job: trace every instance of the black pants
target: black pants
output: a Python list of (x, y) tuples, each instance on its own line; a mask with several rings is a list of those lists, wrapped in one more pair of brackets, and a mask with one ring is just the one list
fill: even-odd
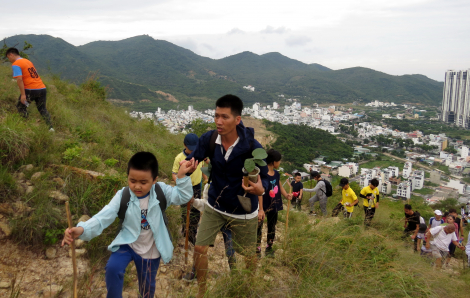
[[(277, 223), (278, 217), (278, 211), (276, 210), (270, 210), (265, 213), (267, 220), (267, 245), (270, 249), (271, 248), (273, 244), (275, 236), (275, 227)], [(264, 220), (263, 222), (259, 222), (257, 234), (257, 241), (258, 247), (261, 246), (262, 231)]]
[(292, 204), (295, 210), (296, 207), (300, 212), (301, 210), (301, 205), (302, 197), (300, 196), (298, 197), (293, 197), (291, 201)]
[[(196, 239), (197, 230), (200, 218), (200, 211), (193, 207), (191, 207), (190, 211), (189, 234), (189, 242), (195, 245)], [(186, 226), (187, 208), (187, 204), (180, 205), (182, 220), (182, 234), (185, 235), (186, 233)], [(195, 199), (199, 199), (201, 195), (201, 185), (199, 184), (195, 186), (193, 186), (194, 197)]]
[(365, 225), (369, 226), (375, 214), (376, 208), (370, 208), (369, 210), (369, 207), (363, 206), (365, 214), (365, 218), (364, 223)]
[[(29, 104), (34, 101), (36, 102), (36, 106), (39, 112), (42, 116), (51, 129), (52, 127), (49, 111), (47, 111), (46, 104), (46, 96), (47, 94), (46, 89), (35, 90), (31, 90), (25, 89), (26, 99)], [(24, 118), (28, 118), (27, 106), (21, 103), (21, 94), (18, 100), (17, 106), (18, 111)]]

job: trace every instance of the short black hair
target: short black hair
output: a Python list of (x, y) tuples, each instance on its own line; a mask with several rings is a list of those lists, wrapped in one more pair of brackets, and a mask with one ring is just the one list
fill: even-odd
[(452, 217), (454, 220), (455, 222), (456, 219), (454, 215), (450, 215), (450, 214), (446, 217)]
[(9, 48), (8, 48), (5, 54), (5, 57), (10, 54), (12, 53), (18, 55), (19, 55), (19, 53), (18, 49), (17, 49), (13, 47)]
[(296, 177), (300, 176), (301, 178), (301, 174), (298, 172), (293, 175)]
[(412, 210), (412, 206), (410, 204), (406, 204), (405, 203), (404, 208), (408, 210)]
[(129, 175), (130, 168), (131, 169), (145, 171), (151, 171), (152, 175), (152, 178), (155, 179), (158, 175), (158, 163), (157, 159), (154, 154), (153, 154), (149, 152), (139, 152), (135, 154), (134, 154), (129, 161), (128, 164), (127, 174)]
[(375, 178), (374, 177), (371, 181), (370, 179), (370, 184), (371, 184), (376, 187), (379, 185), (379, 181)]
[(456, 209), (454, 208), (450, 208), (449, 211), (449, 213), (457, 213)]
[(216, 102), (216, 107), (225, 108), (230, 108), (231, 110), (232, 115), (237, 116), (241, 116), (242, 114), (243, 107), (243, 103), (241, 99), (234, 95), (228, 94), (219, 98)]
[(282, 157), (281, 153), (276, 150), (272, 149), (269, 149), (267, 152), (268, 155), (266, 159), (266, 163), (269, 164), (273, 164), (275, 162), (280, 161)]

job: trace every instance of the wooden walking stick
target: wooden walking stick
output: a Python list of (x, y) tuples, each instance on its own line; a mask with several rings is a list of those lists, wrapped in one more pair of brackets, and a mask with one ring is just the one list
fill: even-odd
[(189, 239), (189, 230), (190, 216), (191, 202), (188, 202), (187, 207), (186, 222), (185, 241), (185, 265), (189, 264), (188, 263), (188, 249), (189, 243), (188, 245)]
[[(74, 289), (73, 292), (73, 296), (74, 298), (78, 298), (77, 289), (77, 281), (78, 283), (77, 276), (77, 268), (75, 250), (75, 244), (73, 241), (70, 246), (71, 246), (72, 255), (73, 273), (73, 285)], [(70, 230), (72, 227), (72, 221), (71, 214), (69, 208), (69, 202), (67, 201), (65, 202), (66, 214), (67, 212), (68, 226)]]
[[(288, 200), (287, 211), (286, 216), (286, 220), (285, 237), (285, 241), (283, 242), (287, 243), (287, 239), (288, 225), (288, 219), (290, 207), (291, 200)], [(290, 189), (289, 193), (291, 196), (292, 192), (292, 188), (290, 184), (289, 185), (289, 191)], [(292, 200), (292, 197), (291, 198)]]

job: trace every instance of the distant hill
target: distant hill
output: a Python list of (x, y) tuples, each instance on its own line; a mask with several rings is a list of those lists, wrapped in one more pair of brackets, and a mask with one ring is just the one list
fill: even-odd
[[(98, 72), (101, 82), (110, 88), (109, 98), (122, 103), (127, 100), (132, 109), (154, 110), (158, 106), (165, 108), (175, 108), (179, 105), (185, 106), (191, 104), (198, 108), (212, 107), (214, 100), (224, 94), (230, 93), (238, 95), (248, 104), (256, 102), (269, 103), (279, 100), (278, 95), (283, 94), (287, 97), (298, 97), (305, 106), (314, 103), (345, 103), (361, 100), (365, 102), (374, 100), (391, 101), (397, 103), (412, 102), (438, 106), (441, 100), (443, 83), (432, 80), (422, 75), (393, 76), (367, 68), (357, 67), (339, 70), (333, 70), (318, 64), (306, 64), (278, 53), (270, 53), (259, 55), (249, 52), (244, 52), (217, 60), (200, 56), (188, 50), (163, 40), (156, 40), (146, 35), (133, 37), (118, 41), (97, 41), (76, 47), (59, 38), (55, 38), (48, 35), (17, 35), (6, 39), (7, 46), (28, 41), (34, 46), (30, 57), (41, 73), (53, 73), (73, 82), (82, 83), (92, 72)], [(255, 86), (255, 93), (241, 88), (246, 85)]]

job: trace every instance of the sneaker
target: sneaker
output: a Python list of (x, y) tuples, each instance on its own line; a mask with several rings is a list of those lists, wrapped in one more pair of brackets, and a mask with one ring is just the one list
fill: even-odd
[(195, 273), (191, 271), (192, 272), (185, 273), (182, 278), (183, 280), (187, 281), (191, 281), (195, 280), (196, 275), (195, 274)]
[(309, 215), (311, 215), (316, 216), (317, 214), (315, 212), (311, 211), (310, 210)]
[(51, 127), (49, 130), (49, 132), (55, 132), (54, 128)]

